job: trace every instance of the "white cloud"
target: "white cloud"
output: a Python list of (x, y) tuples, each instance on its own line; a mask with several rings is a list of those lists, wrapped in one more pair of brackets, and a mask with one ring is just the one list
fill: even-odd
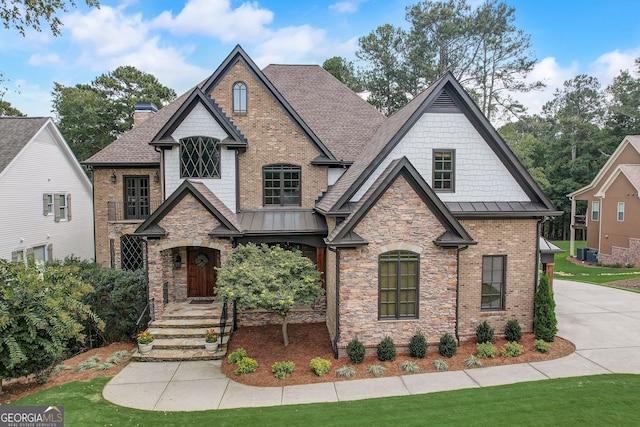
[(573, 78), (579, 71), (578, 63), (574, 62), (569, 67), (563, 67), (557, 63), (556, 58), (552, 57), (547, 57), (536, 64), (526, 80), (529, 82), (537, 81), (541, 81), (547, 85), (543, 90), (532, 91), (525, 93), (518, 93), (514, 95), (527, 109), (527, 114), (538, 114), (542, 111), (542, 106), (548, 101), (552, 99), (556, 89), (562, 87), (564, 82)]
[(636, 58), (640, 57), (640, 48), (622, 52), (618, 50), (606, 53), (597, 58), (594, 62), (590, 64), (590, 74), (598, 79), (602, 86), (604, 88), (610, 84), (614, 78), (620, 74), (620, 72), (624, 70), (635, 71), (635, 66), (634, 62)]
[(274, 15), (272, 11), (259, 7), (258, 2), (246, 2), (233, 9), (229, 0), (190, 0), (178, 15), (173, 17), (170, 12), (163, 12), (154, 22), (154, 26), (166, 29), (177, 35), (199, 34), (218, 38), (225, 42), (257, 41), (267, 33), (267, 25), (271, 23)]
[(34, 65), (38, 66), (43, 65), (59, 65), (64, 63), (58, 54), (39, 54), (37, 53), (30, 56), (28, 60), (28, 65)]
[(339, 13), (354, 13), (358, 11), (360, 4), (367, 0), (347, 0), (345, 1), (340, 1), (333, 4), (329, 6), (329, 9), (335, 11)]

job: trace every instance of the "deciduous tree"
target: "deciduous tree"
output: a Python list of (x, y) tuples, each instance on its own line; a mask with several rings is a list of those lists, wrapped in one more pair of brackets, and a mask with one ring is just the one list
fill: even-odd
[[(3, 0), (0, 6), (0, 20), (6, 29), (16, 29), (23, 37), (29, 27), (38, 31), (42, 31), (42, 25), (46, 23), (55, 37), (60, 34), (61, 21), (57, 14), (61, 12), (67, 12), (69, 7), (76, 7), (76, 2), (72, 0)], [(85, 0), (86, 4), (91, 7), (99, 7), (99, 1), (95, 0)]]
[(323, 289), (319, 284), (320, 275), (311, 260), (305, 257), (297, 250), (292, 251), (276, 246), (272, 248), (264, 244), (258, 247), (254, 244), (238, 245), (229, 255), (223, 267), (218, 269), (217, 290), (219, 296), (225, 301), (233, 301), (241, 307), (252, 309), (263, 309), (271, 311), (279, 315), (282, 321), (282, 327), (284, 346), (288, 346), (289, 340), (287, 330), (287, 315), (296, 302), (307, 306), (324, 293)]

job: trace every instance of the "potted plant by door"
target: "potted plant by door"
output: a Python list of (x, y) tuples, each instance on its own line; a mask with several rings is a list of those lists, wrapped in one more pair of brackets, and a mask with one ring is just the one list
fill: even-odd
[(154, 337), (147, 329), (146, 331), (139, 333), (137, 337), (138, 346), (140, 354), (148, 354), (151, 350), (153, 346)]
[(209, 329), (205, 331), (205, 345), (206, 351), (210, 353), (214, 353), (217, 350), (218, 346), (218, 338), (217, 334), (214, 329)]

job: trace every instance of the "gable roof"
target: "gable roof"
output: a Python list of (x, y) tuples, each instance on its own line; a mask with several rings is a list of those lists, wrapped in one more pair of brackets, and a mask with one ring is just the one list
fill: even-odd
[(452, 74), (448, 72), (410, 102), (391, 116), (379, 127), (370, 144), (362, 154), (334, 185), (317, 205), (318, 210), (328, 214), (340, 212), (359, 189), (426, 111), (434, 112), (449, 111), (462, 112), (487, 143), (531, 200), (543, 208), (534, 210), (531, 214), (554, 215), (559, 214), (548, 197), (541, 190), (516, 157)]
[(614, 151), (607, 161), (589, 184), (567, 195), (567, 197), (572, 198), (586, 192), (594, 189), (601, 181), (609, 170), (612, 164), (616, 162), (626, 147), (631, 145), (640, 155), (640, 135), (627, 135)]
[(274, 101), (282, 108), (284, 112), (297, 126), (305, 136), (318, 151), (319, 156), (315, 163), (326, 163), (331, 164), (337, 162), (336, 158), (309, 126), (301, 118), (298, 113), (239, 45), (237, 45), (211, 76), (203, 83), (202, 88), (205, 93), (210, 93), (223, 76), (234, 66), (239, 62), (243, 64), (253, 76), (271, 96)]
[(272, 65), (263, 68), (263, 73), (273, 84), (306, 123), (322, 141), (338, 160), (348, 163), (353, 162), (361, 153), (363, 149), (369, 142), (377, 129), (385, 120), (384, 115), (328, 72), (318, 65)]
[(196, 87), (171, 117), (158, 132), (155, 137), (151, 140), (150, 144), (154, 146), (173, 146), (179, 144), (171, 136), (176, 129), (197, 105), (202, 105), (217, 123), (221, 126), (228, 136), (225, 140), (221, 141), (221, 145), (241, 147), (246, 146), (246, 139), (226, 115), (222, 111), (216, 103), (203, 93), (201, 89)]
[(603, 196), (609, 188), (617, 179), (621, 174), (624, 175), (634, 188), (640, 193), (640, 164), (619, 164), (616, 168), (606, 180), (600, 188), (596, 194), (596, 197)]
[(400, 176), (404, 177), (444, 227), (446, 231), (433, 242), (437, 245), (444, 247), (454, 247), (466, 245), (473, 245), (477, 243), (467, 232), (430, 187), (406, 157), (402, 157), (391, 162), (385, 170), (355, 206), (352, 213), (339, 225), (333, 230), (325, 240), (326, 244), (331, 246), (348, 247), (366, 245), (368, 242), (356, 234), (354, 230), (357, 225), (396, 180)]
[(235, 215), (227, 208), (225, 204), (212, 193), (202, 182), (190, 180), (185, 180), (162, 204), (158, 209), (157, 209), (136, 229), (135, 234), (150, 237), (161, 237), (166, 235), (166, 231), (158, 223), (186, 196), (190, 194), (197, 200), (222, 224), (214, 230), (209, 230), (208, 233), (213, 233), (218, 236), (231, 236), (240, 234), (240, 225), (237, 221)]
[(20, 152), (33, 138), (49, 119), (44, 117), (29, 118), (27, 117), (2, 117), (0, 120), (0, 172), (2, 172)]

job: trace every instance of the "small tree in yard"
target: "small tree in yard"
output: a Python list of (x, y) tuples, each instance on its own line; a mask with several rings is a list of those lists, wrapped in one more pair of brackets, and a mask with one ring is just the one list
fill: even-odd
[(534, 300), (534, 334), (537, 339), (541, 339), (547, 342), (554, 342), (557, 331), (557, 321), (555, 313), (555, 303), (549, 285), (549, 277), (541, 274), (539, 283)]
[(311, 260), (303, 256), (300, 251), (285, 250), (278, 246), (272, 248), (264, 244), (260, 246), (254, 244), (238, 245), (230, 254), (222, 267), (218, 269), (218, 279), (217, 283), (218, 295), (225, 301), (235, 301), (239, 306), (250, 309), (265, 309), (276, 313), (281, 317), (284, 346), (288, 346), (289, 342), (287, 331), (287, 315), (296, 302), (306, 305), (310, 304), (325, 292), (319, 284), (320, 275)]
[(27, 265), (0, 260), (0, 393), (2, 378), (13, 377), (15, 378), (35, 373), (37, 382), (45, 382), (54, 366), (62, 359), (63, 353), (69, 343), (78, 340), (83, 341), (83, 321), (88, 318), (100, 329), (104, 328), (104, 323), (80, 300), (92, 288), (78, 279), (73, 268), (56, 265), (38, 268), (32, 259)]

